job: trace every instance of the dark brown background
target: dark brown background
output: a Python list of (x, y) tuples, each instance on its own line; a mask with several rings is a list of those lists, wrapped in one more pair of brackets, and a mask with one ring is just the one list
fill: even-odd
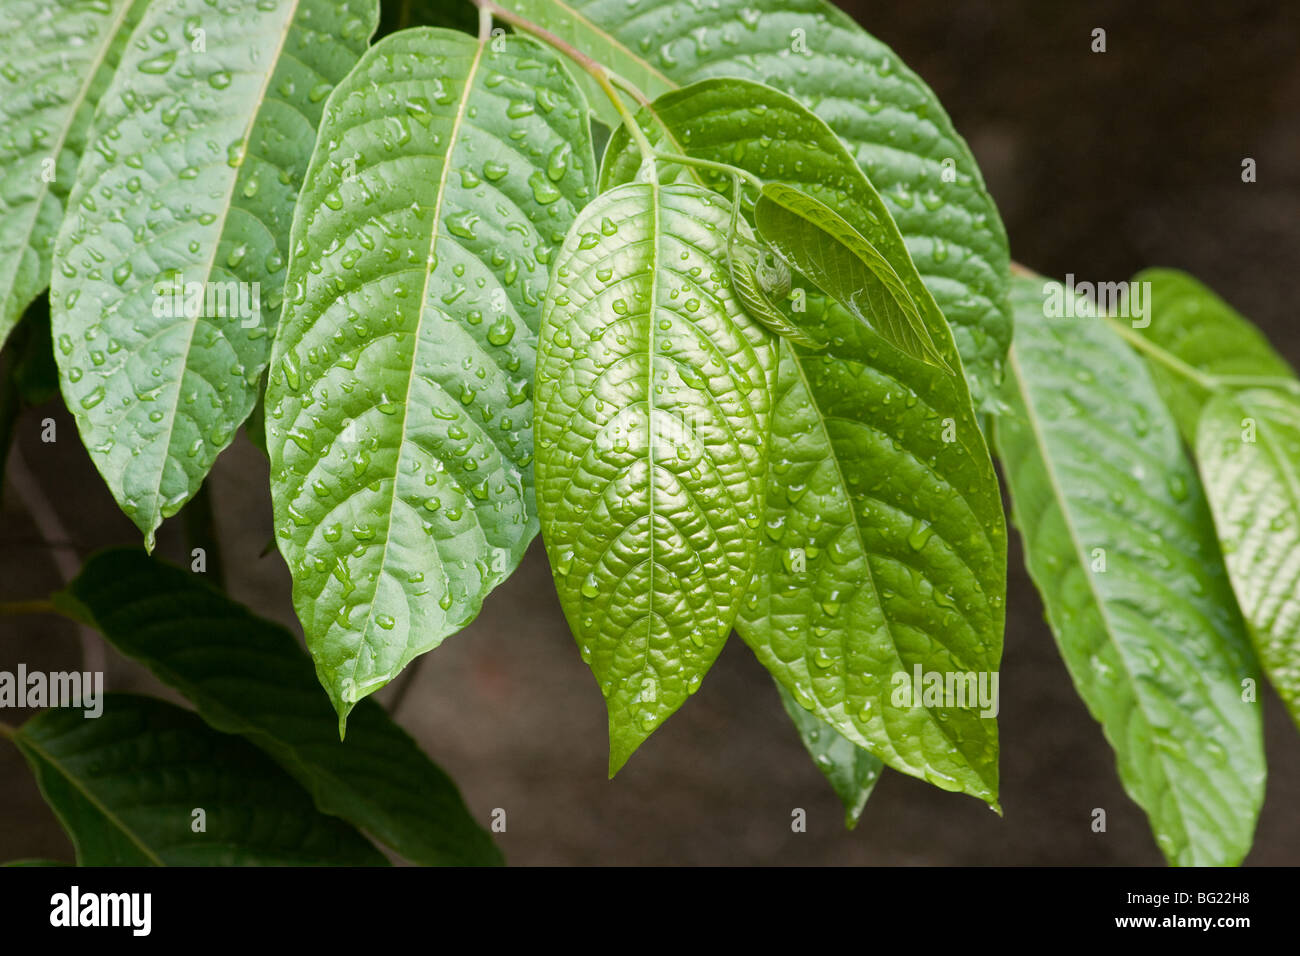
[[(1106, 742), (1071, 688), (1013, 538), (1001, 719), (1004, 819), (977, 802), (890, 772), (881, 781), (856, 832), (845, 833), (836, 800), (801, 748), (766, 674), (734, 636), (699, 693), (643, 747), (615, 782), (605, 780), (605, 723), (601, 699), (564, 626), (539, 542), (516, 575), (495, 593), (476, 622), (425, 660), (397, 716), (453, 776), (481, 821), (499, 806), (509, 814), (501, 844), (511, 863), (916, 864), (1151, 864), (1161, 860), (1141, 812), (1123, 795)], [(1300, 18), (1281, 11), (1292, 4), (1086, 3), (850, 3), (848, 8), (931, 84), (974, 149), (1003, 214), (1016, 258), (1046, 274), (1119, 281), (1147, 264), (1182, 267), (1199, 276), (1262, 326), (1282, 353), (1299, 365), (1294, 288), (1300, 245)], [(44, 595), (61, 583), (57, 561), (78, 558), (105, 544), (139, 542), (86, 459), (67, 414), (41, 408), (25, 414), (0, 520), (0, 600)], [(294, 627), (287, 574), (278, 555), (257, 557), (271, 536), (265, 462), (242, 438), (220, 460), (211, 478), (232, 592), (255, 609)], [(1251, 864), (1300, 864), (1300, 738), (1270, 690), (1265, 703), (1270, 779)], [(13, 748), (0, 743), (0, 860), (30, 855), (71, 859), (71, 848)], [(56, 618), (0, 619), (0, 667), (76, 668), (80, 654), (77, 632)], [(110, 688), (153, 690), (147, 675), (108, 652)], [(161, 532), (161, 553), (178, 559), (183, 549), (178, 521)], [(57, 445), (38, 442), (39, 420), (50, 413), (60, 421)], [(1248, 155), (1258, 162), (1258, 183), (1242, 184), (1239, 164)], [(1089, 52), (1094, 26), (1108, 30), (1108, 53)], [(807, 808), (808, 833), (790, 833), (793, 807)], [(1108, 810), (1108, 833), (1090, 832), (1094, 807)], [(28, 511), (44, 501), (50, 511), (35, 523)]]

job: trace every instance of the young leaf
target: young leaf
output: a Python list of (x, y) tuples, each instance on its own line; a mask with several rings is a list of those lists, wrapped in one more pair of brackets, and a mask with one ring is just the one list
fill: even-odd
[(282, 4), (237, 0), (217, 7), (203, 0), (156, 0), (146, 10), (101, 101), (55, 245), (51, 306), (63, 394), (92, 459), (125, 513), (138, 525), (151, 549), (157, 526), (190, 498), (254, 405), (280, 307), (291, 214), (315, 136), (324, 94), (354, 65), (377, 21), (377, 0), (288, 0)]
[(1231, 582), (1247, 622), (1260, 661), (1296, 723), (1300, 726), (1300, 400), (1284, 391), (1259, 388), (1218, 394), (1203, 408), (1196, 438), (1196, 455)]
[[(644, 0), (636, 4), (603, 0), (500, 0), (505, 5), (572, 42), (637, 85), (651, 97), (709, 77), (731, 76), (758, 81), (792, 95), (828, 122), (880, 193), (906, 241), (910, 256), (948, 320), (978, 407), (993, 399), (1012, 335), (1007, 292), (1009, 255), (1005, 230), (971, 153), (932, 91), (885, 45), (862, 30), (851, 18), (826, 0), (718, 0), (705, 4), (684, 0)], [(762, 148), (780, 151), (782, 142), (775, 137)], [(710, 137), (708, 126), (692, 131)]]
[[(767, 490), (766, 530), (752, 592), (742, 607), (736, 628), (775, 677), (820, 719), (897, 770), (995, 802), (997, 788), (997, 722), (974, 701), (961, 708), (933, 707), (911, 697), (913, 675), (958, 672), (992, 677), (1001, 655), (1005, 587), (1005, 530), (998, 483), (963, 380), (888, 346), (845, 309), (811, 295), (800, 327), (820, 330), (831, 346), (815, 354), (781, 343)], [(951, 368), (959, 364), (948, 326), (918, 273), (888, 210), (847, 152), (822, 121), (783, 93), (748, 81), (714, 78), (665, 95), (653, 103), (652, 137), (668, 136), (696, 158), (737, 164), (764, 180), (790, 182), (833, 209), (884, 253), (921, 311), (928, 331)], [(618, 152), (618, 133), (601, 176), (608, 182), (636, 172)], [(907, 678), (907, 707), (893, 705), (899, 674)]]
[[(1136, 326), (1138, 333), (1165, 352), (1173, 361), (1204, 375), (1240, 378), (1294, 378), (1294, 371), (1272, 348), (1258, 329), (1202, 283), (1185, 273), (1167, 269), (1149, 269), (1134, 276), (1133, 284), (1150, 282), (1145, 326)], [(1212, 393), (1186, 372), (1147, 355), (1147, 363), (1158, 390), (1174, 416), (1189, 447), (1195, 445), (1200, 411)]]
[(855, 828), (867, 801), (883, 769), (882, 762), (849, 740), (801, 706), (790, 692), (778, 683), (777, 688), (785, 710), (798, 731), (806, 749), (845, 807), (845, 827), (851, 830)]
[(94, 556), (57, 601), (101, 632), (123, 654), (146, 665), (158, 678), (190, 700), (207, 723), (219, 731), (240, 735), (265, 752), (310, 793), (319, 811), (342, 818), (388, 845), (411, 862), (427, 865), (493, 865), (502, 860), (489, 835), (472, 819), (455, 785), (376, 703), (363, 700), (353, 713), (347, 743), (338, 740), (329, 706), (322, 698), (310, 660), (287, 631), (253, 614), (194, 576), (133, 550), (115, 550)]
[(533, 450), (531, 393), (536, 336), (550, 257), (595, 184), (586, 114), (573, 81), (556, 56), (526, 37), (474, 38), (447, 30), (420, 28), (394, 34), (377, 44), (330, 97), (293, 226), (287, 305), (277, 338), (267, 393), (266, 433), (279, 544), (294, 578), (294, 602), (320, 677), (343, 722), (354, 703), (388, 683), (407, 663), (474, 619), (486, 595), (514, 570), (538, 527), (530, 471)]
[[(318, 865), (386, 865), (384, 857), (349, 825), (315, 811), (307, 794), (269, 759), (239, 738), (220, 734), (205, 726), (197, 716), (160, 700), (121, 694), (103, 695), (103, 714), (88, 721), (79, 710), (51, 710), (35, 716), (11, 735), (32, 769), (42, 793), (71, 837), (80, 866)], [(202, 810), (203, 829), (196, 829), (195, 808)]]
[(733, 250), (729, 256), (729, 275), (733, 291), (749, 316), (757, 321), (771, 332), (796, 344), (815, 349), (825, 347), (825, 341), (817, 334), (817, 330), (802, 328), (776, 306), (769, 297), (759, 276), (755, 260), (747, 251)]
[(1041, 280), (1017, 280), (1013, 287), (1017, 332), (1010, 358), (1006, 393), (1011, 409), (996, 422), (996, 440), (1012, 493), (1013, 515), (1024, 539), (1028, 568), (1046, 606), (1047, 618), (1076, 687), (1116, 752), (1123, 787), (1146, 812), (1159, 847), (1171, 863), (1231, 865), (1248, 851), (1262, 798), (1265, 773), (1259, 704), (1242, 700), (1255, 673), (1244, 628), (1231, 593), (1200, 484), (1143, 363), (1104, 322), (1044, 318)]
[(538, 354), (536, 400), (538, 508), (560, 599), (583, 656), (598, 680), (609, 711), (610, 771), (613, 775), (644, 740), (695, 691), (726, 640), (755, 564), (762, 511), (774, 352), (770, 335), (745, 315), (724, 277), (730, 204), (698, 185), (662, 186), (658, 183), (628, 184), (604, 193), (579, 216), (559, 253), (546, 301)]
[(0, 347), (34, 298), (49, 285), (53, 243), (64, 213), (64, 205), (89, 129), (95, 105), (111, 77), (129, 33), (147, 4), (147, 0), (9, 0), (0, 9), (0, 98), (0, 320)]
[(890, 263), (872, 244), (831, 208), (793, 187), (780, 183), (764, 184), (753, 213), (759, 236), (772, 245), (780, 256), (813, 281), (828, 295), (886, 340), (910, 356), (950, 371), (929, 335), (917, 309)]
[[(726, 256), (732, 289), (748, 315), (773, 333), (794, 343), (813, 348), (824, 347), (825, 343), (813, 329), (803, 329), (780, 309), (769, 296), (780, 300), (790, 294), (792, 276), (786, 263), (766, 246), (740, 240), (740, 201), (733, 201), (727, 243)], [(733, 198), (740, 182), (733, 178)]]

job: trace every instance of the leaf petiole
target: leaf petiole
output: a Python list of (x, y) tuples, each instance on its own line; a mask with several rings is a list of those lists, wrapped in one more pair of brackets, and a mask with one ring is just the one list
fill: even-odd
[(1137, 350), (1163, 365), (1173, 372), (1207, 391), (1213, 391), (1217, 386), (1216, 380), (1194, 368), (1135, 332), (1122, 322), (1111, 316), (1103, 316), (1104, 321), (1127, 342)]
[(0, 616), (14, 616), (32, 614), (62, 614), (61, 610), (50, 599), (32, 599), (15, 601), (0, 602)]
[(631, 83), (551, 32), (520, 15), (490, 0), (474, 0), (482, 18), (486, 18), (489, 25), (486, 29), (490, 32), (490, 22), (493, 17), (499, 19), (545, 43), (572, 61), (590, 75), (610, 100), (641, 154), (643, 163), (650, 161), (655, 151), (618, 91), (621, 89), (643, 106), (650, 106), (649, 98)]
[[(654, 151), (653, 156), (658, 161), (713, 170), (733, 177), (733, 182), (741, 178), (749, 185), (761, 192), (764, 185), (763, 180), (746, 170), (727, 164), (688, 156), (678, 153), (662, 151)], [(740, 197), (738, 189), (735, 199), (739, 203)]]
[[(1194, 385), (1208, 392), (1214, 392), (1237, 387), (1241, 388), (1250, 387), (1273, 388), (1300, 396), (1300, 381), (1275, 376), (1227, 375), (1212, 375), (1204, 373), (1183, 361), (1143, 336), (1136, 334), (1131, 328), (1112, 316), (1103, 316), (1104, 321), (1129, 344), (1143, 354)], [(1019, 263), (1013, 261), (1009, 267), (1013, 276), (1041, 280), (1041, 275)]]
[(1205, 373), (1184, 362), (1144, 337), (1133, 332), (1127, 325), (1111, 316), (1105, 316), (1105, 321), (1133, 347), (1176, 374), (1208, 392), (1217, 392), (1235, 388), (1272, 388), (1300, 395), (1300, 381), (1277, 376), (1227, 375), (1214, 375)]

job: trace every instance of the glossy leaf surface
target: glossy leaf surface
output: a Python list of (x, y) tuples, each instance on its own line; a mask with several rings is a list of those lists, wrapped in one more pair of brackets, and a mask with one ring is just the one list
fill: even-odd
[(122, 508), (152, 546), (155, 529), (190, 498), (255, 403), (281, 304), (291, 219), (326, 95), (358, 59), (377, 20), (377, 0), (294, 0), (271, 4), (245, 0), (216, 5), (200, 0), (157, 0), (149, 5), (122, 53), (120, 66), (103, 96), (55, 245), (50, 306), (63, 394), (93, 461)]
[(695, 691), (728, 637), (756, 562), (762, 513), (774, 352), (772, 335), (748, 318), (731, 290), (725, 261), (731, 209), (724, 199), (696, 185), (626, 184), (603, 194), (582, 213), (557, 256), (540, 338), (536, 390), (538, 507), (559, 596), (583, 657), (595, 674), (609, 709), (611, 775), (621, 767), (636, 747)]
[(532, 484), (532, 383), (536, 336), (551, 256), (595, 184), (586, 114), (572, 79), (557, 57), (525, 37), (480, 41), (459, 32), (421, 28), (396, 33), (377, 44), (331, 96), (293, 226), (288, 298), (267, 391), (266, 433), (280, 548), (293, 574), (295, 605), (320, 677), (342, 720), (357, 701), (383, 686), (409, 662), (473, 620), (487, 594), (513, 571), (538, 528)]
[(1201, 485), (1142, 361), (1104, 322), (1045, 318), (1040, 280), (1016, 280), (1017, 332), (1007, 383), (1008, 412), (996, 423), (997, 444), (1011, 489), (1014, 519), (1024, 538), (1028, 569), (1043, 599), (1048, 620), (1075, 686), (1116, 753), (1121, 783), (1148, 816), (1157, 843), (1169, 862), (1182, 865), (1234, 865), (1249, 849), (1262, 798), (1265, 773), (1260, 707), (1246, 692), (1256, 673), (1240, 614), (1232, 595)]

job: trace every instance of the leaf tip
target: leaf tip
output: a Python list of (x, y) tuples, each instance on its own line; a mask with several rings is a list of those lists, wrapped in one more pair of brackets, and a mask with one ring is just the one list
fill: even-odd
[(347, 719), (354, 704), (350, 702), (335, 700), (335, 708), (338, 715), (338, 726), (340, 743), (345, 740), (347, 724)]
[(636, 744), (629, 746), (620, 745), (613, 736), (613, 731), (611, 727), (611, 741), (608, 765), (608, 779), (612, 780), (624, 766), (636, 748)]
[(610, 742), (608, 776), (611, 781), (625, 765), (632, 755), (662, 721), (655, 720), (649, 731), (643, 730), (634, 717), (620, 721), (611, 713), (609, 721), (609, 738)]

